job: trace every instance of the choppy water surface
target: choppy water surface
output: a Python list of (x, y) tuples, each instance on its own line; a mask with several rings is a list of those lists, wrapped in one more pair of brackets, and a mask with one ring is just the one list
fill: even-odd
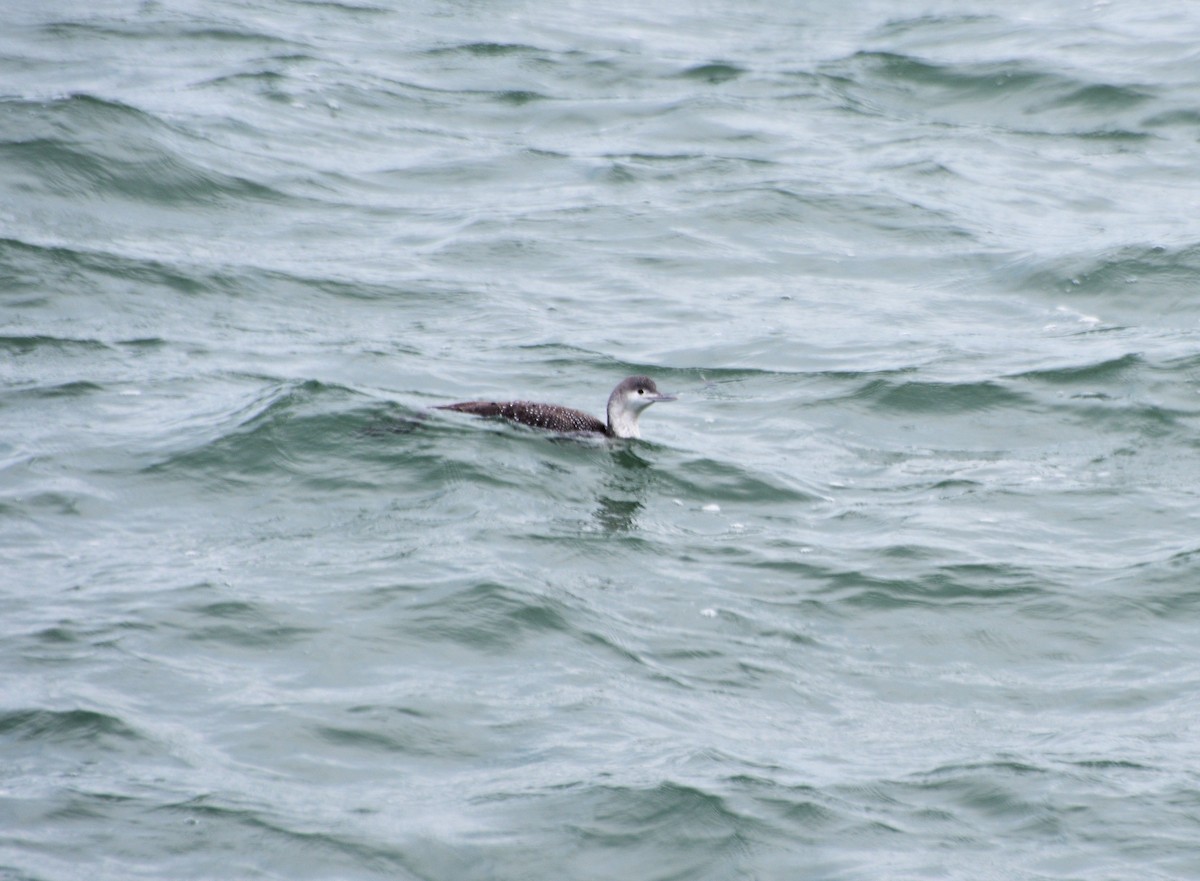
[[(562, 3), (14, 3), (0, 45), (0, 878), (779, 879), (1180, 879), (1200, 877), (1200, 443), (1200, 8), (1174, 2)], [(580, 443), (427, 408), (453, 399), (527, 397), (600, 411), (611, 386), (636, 371), (681, 397), (647, 411), (640, 443)]]

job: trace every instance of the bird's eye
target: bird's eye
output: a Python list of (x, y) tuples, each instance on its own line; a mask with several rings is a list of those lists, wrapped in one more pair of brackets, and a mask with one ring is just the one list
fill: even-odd
[(639, 395), (645, 394), (644, 393), (644, 389), (640, 388), (637, 390)]

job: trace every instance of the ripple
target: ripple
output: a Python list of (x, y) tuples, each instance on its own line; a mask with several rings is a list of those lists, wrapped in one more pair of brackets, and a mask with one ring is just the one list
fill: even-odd
[(1042, 66), (1030, 59), (965, 63), (936, 62), (905, 54), (882, 51), (861, 51), (822, 70), (835, 90), (847, 100), (848, 106), (861, 112), (908, 116), (913, 115), (962, 124), (976, 123), (1018, 132), (1054, 132), (1086, 136), (1118, 134), (1125, 137), (1143, 137), (1141, 112), (1156, 96), (1139, 86), (1106, 82), (1088, 82)]
[(144, 739), (136, 730), (117, 717), (106, 713), (79, 709), (59, 711), (40, 709), (25, 709), (0, 712), (0, 734), (20, 740), (62, 744), (111, 744), (123, 741), (136, 742)]
[[(98, 340), (54, 337), (41, 335), (31, 335), (29, 336), (0, 336), (0, 350), (16, 356), (31, 356), (48, 353), (55, 354), (84, 354), (112, 350), (109, 345)], [(69, 389), (77, 385), (89, 385), (85, 381), (58, 387)]]
[(570, 631), (570, 625), (558, 603), (549, 598), (530, 595), (516, 588), (495, 582), (474, 585), (447, 593), (441, 591), (414, 604), (412, 620), (404, 627), (405, 632), (422, 633), (435, 639), (445, 639), (488, 652), (506, 651), (541, 634), (564, 633)]
[(968, 413), (999, 409), (1020, 409), (1032, 402), (1027, 396), (1004, 385), (992, 381), (947, 383), (909, 380), (900, 382), (883, 379), (874, 379), (853, 392), (853, 398), (867, 401), (887, 409), (903, 413)]
[(1022, 268), (1023, 283), (1031, 287), (1062, 292), (1077, 296), (1093, 296), (1101, 302), (1107, 297), (1135, 295), (1143, 302), (1146, 297), (1170, 305), (1186, 305), (1179, 297), (1191, 287), (1200, 271), (1200, 246), (1190, 245), (1179, 247), (1138, 244), (1040, 261)]
[(1129, 373), (1143, 366), (1145, 362), (1140, 355), (1131, 353), (1117, 357), (1101, 360), (1091, 364), (1036, 370), (1015, 374), (1014, 378), (1026, 379), (1053, 385), (1068, 385), (1120, 382), (1127, 378)]
[(713, 62), (691, 67), (677, 75), (682, 78), (696, 80), (712, 84), (719, 84), (735, 80), (746, 73), (740, 66), (725, 63)]

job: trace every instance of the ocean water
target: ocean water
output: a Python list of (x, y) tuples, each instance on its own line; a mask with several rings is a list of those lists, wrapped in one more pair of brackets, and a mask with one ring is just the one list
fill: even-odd
[[(1106, 879), (1200, 879), (1200, 5), (1162, 1), (765, 3), (392, 2), (20, 0), (6, 4), (0, 36), (0, 879), (177, 879)], [(647, 410), (640, 442), (586, 442), (431, 409), (449, 400), (527, 398), (601, 411), (610, 388), (628, 373), (648, 373), (680, 400)]]

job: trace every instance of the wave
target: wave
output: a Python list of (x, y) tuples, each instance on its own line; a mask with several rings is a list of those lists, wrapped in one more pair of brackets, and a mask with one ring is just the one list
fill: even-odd
[(1189, 305), (1200, 270), (1200, 244), (1172, 245), (1140, 243), (1121, 245), (1100, 250), (1058, 254), (1053, 257), (1023, 257), (1012, 260), (1007, 267), (1014, 284), (1024, 290), (1050, 291), (1075, 297), (1093, 297), (1098, 302), (1123, 296), (1136, 296), (1144, 314), (1146, 298), (1170, 304)]
[(123, 742), (137, 743), (146, 740), (134, 728), (112, 714), (83, 709), (53, 710), (40, 709), (10, 709), (0, 713), (0, 735), (20, 741), (35, 741), (46, 744), (104, 746), (114, 746)]
[(890, 51), (859, 51), (849, 57), (822, 65), (819, 70), (824, 86), (843, 101), (846, 109), (868, 114), (901, 118), (918, 117), (941, 123), (1002, 129), (1017, 133), (1138, 138), (1150, 138), (1144, 121), (1155, 113), (1156, 91), (1130, 83), (1089, 81), (1039, 64), (1036, 59), (1015, 57), (1006, 61), (943, 62)]
[(280, 191), (246, 177), (214, 170), (189, 160), (181, 149), (190, 136), (154, 115), (122, 103), (85, 94), (74, 94), (46, 101), (0, 100), (0, 116), (5, 134), (0, 144), (0, 159), (10, 167), (10, 174), (21, 174), (45, 194), (88, 199), (118, 197), (174, 208), (196, 205), (240, 205), (262, 201), (278, 202), (288, 198)]
[(851, 394), (852, 399), (885, 409), (907, 414), (942, 414), (965, 413), (1001, 409), (1018, 410), (1030, 404), (1031, 400), (1021, 392), (994, 381), (941, 382), (910, 379), (900, 381), (889, 379), (876, 378), (867, 382)]

